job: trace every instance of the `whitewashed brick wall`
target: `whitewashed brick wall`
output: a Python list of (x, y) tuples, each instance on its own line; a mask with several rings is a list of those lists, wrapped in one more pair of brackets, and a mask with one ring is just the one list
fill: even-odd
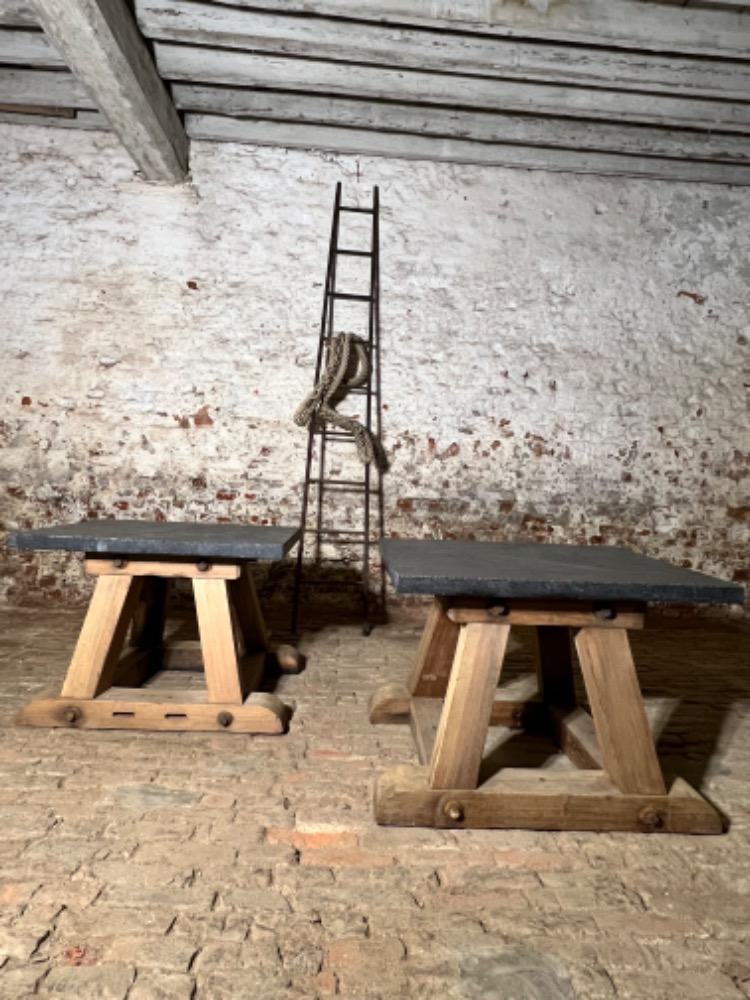
[[(380, 184), (382, 207), (382, 321), (386, 446), (393, 463), (387, 482), (388, 529), (402, 534), (616, 543), (741, 581), (747, 578), (750, 452), (747, 403), (750, 282), (750, 190), (328, 155), (195, 142), (191, 184), (171, 189), (142, 183), (112, 136), (102, 133), (0, 125), (0, 331), (0, 516), (6, 528), (93, 516), (235, 519), (294, 524), (298, 515), (306, 435), (289, 420), (295, 405), (311, 385), (334, 184), (342, 179), (348, 201), (367, 200), (372, 184)], [(8, 602), (78, 599), (85, 588), (77, 562), (55, 555), (21, 557), (2, 551), (0, 593)]]

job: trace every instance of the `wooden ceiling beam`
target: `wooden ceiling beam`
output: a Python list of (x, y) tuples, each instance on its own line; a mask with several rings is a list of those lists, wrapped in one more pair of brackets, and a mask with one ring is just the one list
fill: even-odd
[(177, 184), (186, 178), (188, 163), (188, 139), (181, 122), (125, 0), (35, 0), (35, 9), (42, 27), (78, 79), (85, 87), (147, 180)]
[(32, 6), (34, 0), (3, 0), (0, 3), (0, 25), (15, 27), (33, 27), (37, 25), (37, 17)]
[(665, 52), (736, 58), (747, 58), (750, 17), (747, 4), (721, 0), (698, 0), (688, 7), (655, 0), (571, 0), (549, 4), (545, 11), (541, 5), (466, 0), (438, 3), (431, 0), (319, 0), (313, 5), (307, 0), (213, 0), (218, 7), (244, 7), (277, 13), (310, 15), (312, 8), (315, 15), (470, 32), (502, 36)]

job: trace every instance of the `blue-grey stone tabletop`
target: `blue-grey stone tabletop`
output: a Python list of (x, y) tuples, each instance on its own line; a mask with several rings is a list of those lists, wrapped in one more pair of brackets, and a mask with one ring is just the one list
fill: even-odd
[(189, 557), (272, 560), (282, 558), (299, 539), (299, 528), (234, 524), (157, 522), (125, 520), (90, 520), (77, 523), (11, 532), (8, 538), (8, 546), (20, 549), (47, 549), (77, 551), (95, 554), (144, 555), (163, 557)]
[(416, 539), (384, 539), (381, 543), (381, 552), (390, 577), (398, 593), (452, 596), (483, 596), (496, 599), (527, 598), (656, 601), (660, 602), (715, 604), (744, 602), (744, 590), (740, 585), (675, 566), (665, 561), (641, 555), (621, 547), (528, 543), (505, 543)]

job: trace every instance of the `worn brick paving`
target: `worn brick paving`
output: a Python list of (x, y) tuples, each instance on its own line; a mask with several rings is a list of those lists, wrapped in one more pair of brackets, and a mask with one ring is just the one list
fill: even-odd
[[(281, 680), (281, 694), (297, 706), (289, 735), (279, 738), (200, 734), (138, 734), (21, 729), (11, 725), (14, 710), (44, 685), (59, 684), (81, 613), (7, 610), (0, 613), (0, 797), (0, 998), (63, 997), (127, 1000), (254, 998), (501, 998), (505, 1000), (739, 1000), (750, 995), (750, 680), (747, 629), (732, 622), (665, 620), (634, 640), (635, 649), (665, 768), (695, 781), (732, 820), (729, 834), (713, 837), (385, 829), (373, 825), (371, 787), (378, 768), (413, 760), (412, 740), (404, 727), (370, 727), (365, 716), (368, 695), (381, 682), (401, 680), (416, 644), (417, 623), (404, 617), (364, 641), (355, 627), (328, 628), (306, 634), (307, 671)], [(526, 633), (511, 656), (517, 670), (529, 663)]]

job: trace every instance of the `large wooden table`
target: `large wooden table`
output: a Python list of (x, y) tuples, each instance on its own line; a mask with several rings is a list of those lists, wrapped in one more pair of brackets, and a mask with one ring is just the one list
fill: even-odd
[[(301, 661), (293, 646), (272, 647), (248, 566), (249, 561), (279, 559), (298, 541), (299, 529), (221, 524), (97, 520), (12, 533), (8, 545), (21, 549), (53, 549), (85, 552), (85, 568), (97, 583), (60, 693), (38, 698), (21, 709), (16, 721), (21, 725), (83, 728), (215, 731), (246, 733), (282, 733), (290, 712), (277, 696), (258, 690), (270, 658), (281, 670), (296, 671)], [(169, 582), (179, 578), (191, 580), (201, 642), (164, 642), (164, 627)], [(206, 688), (166, 688), (162, 682), (165, 672), (203, 667)]]
[[(722, 816), (696, 791), (679, 778), (666, 788), (647, 719), (627, 633), (643, 627), (646, 602), (741, 603), (743, 588), (619, 548), (387, 539), (380, 547), (397, 592), (435, 595), (407, 686), (387, 685), (372, 697), (370, 718), (373, 723), (410, 721), (421, 766), (401, 766), (381, 774), (376, 785), (375, 812), (378, 823), (391, 825), (701, 833), (721, 833)], [(478, 784), (489, 725), (547, 730), (579, 769), (503, 768)], [(512, 626), (535, 626), (538, 646), (537, 676), (518, 681), (504, 698), (497, 688)], [(571, 636), (573, 634), (591, 714), (576, 704)]]

